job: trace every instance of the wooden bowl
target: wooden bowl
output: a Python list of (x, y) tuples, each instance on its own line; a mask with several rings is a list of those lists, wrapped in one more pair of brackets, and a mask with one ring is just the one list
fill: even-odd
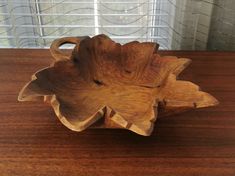
[[(50, 67), (45, 68), (37, 72), (32, 76), (32, 80), (24, 86), (19, 95), (18, 100), (22, 101), (43, 100), (50, 103), (60, 121), (68, 128), (75, 131), (81, 131), (91, 126), (95, 127), (112, 128), (122, 128), (130, 130), (141, 135), (148, 136), (151, 134), (157, 116), (163, 116), (180, 112), (191, 109), (217, 105), (219, 103), (214, 97), (207, 93), (200, 91), (198, 86), (190, 82), (186, 81), (176, 80), (179, 73), (190, 63), (190, 59), (171, 56), (163, 57), (157, 54), (158, 44), (149, 42), (140, 43), (135, 41), (122, 45), (113, 41), (105, 35), (98, 35), (92, 38), (88, 37), (79, 38), (73, 37), (68, 37), (55, 40), (52, 44), (50, 49), (51, 53), (55, 60)], [(76, 45), (71, 55), (62, 52), (59, 48), (63, 43), (72, 43)]]

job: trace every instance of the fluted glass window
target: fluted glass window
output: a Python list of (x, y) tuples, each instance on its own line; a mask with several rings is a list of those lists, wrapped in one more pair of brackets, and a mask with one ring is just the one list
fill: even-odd
[(169, 39), (167, 33), (168, 26), (166, 22), (168, 17), (167, 11), (163, 11), (163, 1), (157, 0), (66, 0), (20, 0), (6, 0), (1, 2), (0, 7), (0, 31), (1, 47), (48, 47), (53, 39), (65, 36), (82, 36), (86, 35), (93, 36), (102, 33), (107, 35), (118, 42), (124, 43), (135, 40), (144, 41), (157, 41), (162, 42), (162, 48), (169, 48)]
[(235, 4), (234, 0), (0, 0), (0, 47), (10, 47), (41, 48), (48, 47), (55, 38), (66, 36), (92, 36), (103, 33), (109, 36), (114, 40), (121, 43), (125, 43), (133, 40), (158, 42), (162, 49), (187, 50), (235, 50)]

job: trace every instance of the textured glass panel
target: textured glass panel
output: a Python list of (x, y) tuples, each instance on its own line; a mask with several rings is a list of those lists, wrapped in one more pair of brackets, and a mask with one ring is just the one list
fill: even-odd
[(67, 36), (92, 36), (103, 33), (108, 35), (114, 40), (118, 42), (125, 43), (133, 40), (158, 42), (162, 49), (204, 50), (234, 50), (235, 46), (235, 5), (234, 0), (0, 0), (0, 47), (49, 47), (51, 42), (56, 38)]
[[(2, 47), (49, 47), (50, 43), (56, 38), (67, 36), (83, 36), (87, 35), (92, 36), (103, 33), (109, 36), (118, 42), (124, 43), (135, 40), (144, 41), (157, 41), (162, 37), (166, 37), (168, 33), (167, 30), (167, 22), (168, 16), (163, 9), (165, 7), (159, 7), (161, 3), (160, 0), (77, 0), (24, 0), (20, 1), (14, 0), (6, 0), (4, 1), (0, 1), (0, 38)], [(163, 12), (158, 10), (162, 8)], [(160, 28), (159, 32), (155, 32)]]

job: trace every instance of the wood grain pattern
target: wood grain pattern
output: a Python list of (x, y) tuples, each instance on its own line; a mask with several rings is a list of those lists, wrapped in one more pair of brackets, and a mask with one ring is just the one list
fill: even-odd
[(220, 102), (219, 106), (194, 111), (159, 119), (152, 136), (146, 138), (121, 130), (112, 130), (90, 129), (81, 133), (72, 132), (63, 126), (56, 118), (52, 109), (43, 103), (37, 103), (28, 102), (23, 104), (17, 102), (17, 96), (19, 91), (24, 84), (35, 71), (51, 63), (49, 50), (1, 49), (0, 54), (0, 165), (0, 172), (2, 176), (15, 176), (40, 175), (44, 176), (59, 175), (144, 175), (159, 175), (164, 176), (168, 175), (179, 176), (185, 175), (200, 176), (235, 176), (235, 170), (235, 68), (235, 53), (223, 52), (162, 52), (163, 55), (175, 55), (179, 57), (191, 58), (193, 62), (183, 73), (180, 78), (200, 85), (202, 89), (213, 94)]
[[(53, 41), (50, 48), (50, 52), (55, 60), (50, 67), (44, 68), (36, 72), (31, 79), (22, 89), (19, 94), (18, 101), (28, 101), (43, 100), (52, 106), (58, 118), (65, 126), (74, 131), (81, 132), (89, 127), (106, 128), (123, 128), (144, 136), (148, 136), (152, 133), (156, 119), (165, 115), (175, 114), (189, 110), (217, 105), (218, 101), (214, 97), (208, 93), (199, 90), (199, 86), (188, 81), (178, 80), (177, 77), (189, 64), (192, 60), (185, 58), (178, 58), (174, 56), (161, 56), (157, 53), (159, 44), (151, 42), (145, 42), (141, 43), (137, 41), (130, 42), (123, 45), (112, 40), (104, 34), (100, 34), (93, 37), (86, 37), (82, 39), (77, 37), (70, 37), (60, 38)], [(58, 48), (65, 43), (69, 43), (76, 44), (71, 55), (65, 54)]]

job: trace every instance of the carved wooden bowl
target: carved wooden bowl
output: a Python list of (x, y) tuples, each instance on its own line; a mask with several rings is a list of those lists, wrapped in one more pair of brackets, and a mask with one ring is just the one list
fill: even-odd
[[(23, 88), (19, 94), (18, 100), (22, 101), (43, 100), (50, 103), (59, 119), (68, 128), (75, 131), (81, 131), (91, 126), (109, 128), (122, 128), (130, 130), (141, 135), (147, 136), (151, 134), (157, 116), (163, 116), (180, 112), (191, 109), (217, 105), (219, 103), (214, 97), (207, 93), (200, 91), (198, 86), (190, 82), (186, 81), (176, 80), (179, 73), (190, 63), (190, 59), (171, 56), (162, 57), (157, 54), (158, 44), (149, 42), (140, 43), (136, 41), (122, 45), (113, 41), (105, 35), (98, 35), (92, 38), (87, 37), (81, 38), (70, 37), (58, 39), (53, 42), (50, 49), (51, 53), (55, 60), (52, 65), (37, 72), (32, 76), (32, 80), (27, 84)], [(63, 53), (58, 47), (65, 43), (72, 43), (76, 45), (71, 55)]]

